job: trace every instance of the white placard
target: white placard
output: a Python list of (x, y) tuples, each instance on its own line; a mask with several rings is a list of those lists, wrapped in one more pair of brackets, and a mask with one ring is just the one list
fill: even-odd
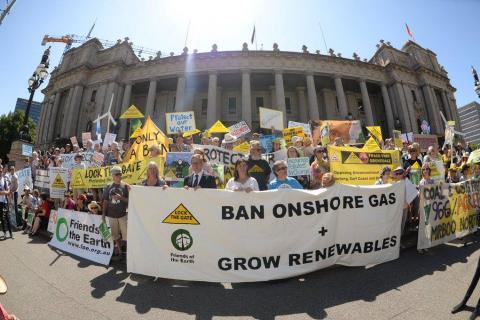
[(186, 112), (182, 112), (166, 113), (166, 122), (167, 134), (171, 134), (179, 132), (186, 132), (191, 131), (196, 129), (194, 111), (188, 111)]
[(310, 175), (310, 169), (309, 158), (307, 157), (300, 157), (296, 158), (288, 158), (287, 160), (288, 172), (288, 176), (301, 176)]
[(283, 113), (282, 112), (277, 110), (260, 107), (259, 108), (260, 126), (261, 128), (270, 129), (274, 128), (276, 130), (283, 130), (284, 128), (283, 117)]
[(68, 187), (68, 183), (70, 178), (70, 170), (66, 168), (60, 167), (50, 167), (49, 170), (49, 178), (50, 198), (64, 199), (64, 194)]
[(32, 176), (30, 167), (28, 167), (21, 170), (16, 171), (16, 173), (18, 177), (18, 190), (19, 194), (22, 194), (25, 186), (27, 184), (31, 191), (33, 188)]

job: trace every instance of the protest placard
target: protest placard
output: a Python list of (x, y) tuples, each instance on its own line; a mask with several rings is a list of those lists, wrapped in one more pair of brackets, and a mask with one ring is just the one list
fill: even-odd
[(191, 162), (192, 152), (169, 152), (167, 154), (164, 169), (165, 180), (170, 181), (182, 181), (189, 174), (189, 170)]
[(84, 148), (86, 147), (88, 140), (92, 140), (91, 133), (92, 132), (83, 132), (82, 135), (82, 144)]
[(95, 151), (92, 156), (90, 166), (99, 167), (103, 165), (104, 158), (104, 154), (99, 152), (97, 152)]
[(131, 105), (120, 117), (120, 119), (133, 119), (144, 118), (144, 116), (138, 109), (135, 105)]
[(331, 171), (334, 175), (337, 183), (357, 185), (373, 185), (379, 177), (379, 172), (384, 166), (388, 166), (393, 169), (400, 166), (400, 156), (398, 150), (378, 150), (373, 152), (351, 147), (340, 147), (328, 145), (328, 155)]
[(116, 134), (107, 132), (105, 135), (103, 142), (103, 149), (108, 149), (108, 146), (112, 145), (116, 138)]
[(243, 120), (239, 122), (227, 128), (230, 132), (230, 134), (238, 138), (238, 137), (242, 137), (252, 131), (251, 130), (247, 123)]
[(27, 157), (31, 157), (32, 155), (33, 150), (33, 146), (29, 144), (22, 143), (22, 155)]
[(49, 177), (50, 181), (49, 183), (50, 193), (50, 197), (58, 199), (64, 199), (64, 194), (68, 187), (68, 183), (70, 179), (70, 170), (66, 168), (58, 167), (49, 167)]
[(315, 144), (321, 141), (321, 131), (324, 127), (328, 133), (328, 143), (333, 143), (336, 138), (341, 138), (345, 144), (356, 144), (365, 142), (365, 138), (362, 132), (361, 124), (359, 120), (355, 120), (351, 121), (347, 120), (318, 120), (312, 122), (312, 136)]
[(38, 169), (36, 171), (34, 186), (43, 189), (49, 189), (50, 181), (49, 175), (49, 171), (48, 170), (44, 170)]
[(294, 136), (304, 137), (305, 136), (304, 131), (304, 127), (302, 126), (299, 126), (295, 127), (291, 127), (283, 129), (282, 134), (283, 132), (283, 136), (288, 147), (289, 146), (292, 144), (292, 141), (291, 141)]
[(476, 231), (479, 224), (478, 214), (477, 212), (479, 205), (478, 201), (480, 198), (480, 185), (478, 181), (469, 180), (464, 182), (453, 184), (444, 183), (443, 181), (435, 184), (424, 185), (420, 187), (420, 213), (417, 249), (424, 249), (436, 246), (465, 236)]
[(157, 127), (149, 116), (146, 121), (141, 130), (142, 130), (140, 134), (136, 137), (129, 149), (125, 152), (124, 157), (124, 162), (135, 161), (150, 157), (151, 152), (150, 147), (154, 145), (159, 146), (160, 150), (160, 157), (164, 158), (169, 149), (169, 141), (165, 134)]
[(438, 142), (438, 138), (436, 135), (420, 134), (413, 133), (411, 136), (412, 137), (412, 141), (418, 143), (420, 146), (421, 152), (426, 152), (430, 146), (433, 146), (437, 152), (439, 147)]
[[(362, 187), (335, 184), (327, 189), (311, 190), (281, 190), (274, 192), (227, 192), (219, 190), (204, 189), (187, 191), (172, 188), (165, 190), (132, 185), (129, 201), (129, 213), (127, 263), (127, 271), (157, 277), (187, 280), (223, 282), (242, 282), (263, 281), (290, 277), (339, 264), (356, 267), (381, 263), (398, 258), (400, 249), (400, 227), (404, 202), (404, 182), (390, 185)], [(237, 261), (245, 261), (244, 268), (235, 268)], [(328, 230), (327, 236), (319, 236), (319, 230)]]
[(228, 150), (223, 148), (210, 145), (193, 145), (194, 148), (198, 148), (203, 150), (205, 154), (207, 161), (211, 164), (222, 164), (227, 166), (234, 165), (239, 158), (246, 157), (243, 153), (236, 151)]
[(58, 212), (57, 222), (55, 226), (52, 238), (49, 245), (63, 251), (103, 265), (108, 265), (113, 252), (113, 243), (112, 239), (106, 240), (103, 239), (99, 227), (102, 223), (102, 217), (98, 215), (93, 215), (88, 213), (69, 210), (61, 208)]
[(287, 161), (287, 168), (288, 176), (301, 176), (310, 175), (310, 169), (309, 158), (307, 157), (300, 157), (296, 158), (288, 158)]
[(283, 112), (276, 110), (267, 108), (259, 107), (259, 111), (260, 125), (261, 128), (269, 129), (282, 130), (284, 129), (283, 116)]
[(233, 148), (234, 152), (235, 151), (241, 152), (247, 154), (250, 152), (250, 144), (246, 141), (234, 147)]
[(72, 144), (72, 146), (77, 147), (79, 147), (78, 141), (76, 136), (74, 136), (70, 138), (70, 140)]
[(207, 131), (210, 133), (228, 133), (229, 131), (229, 129), (219, 120), (217, 120)]
[(179, 132), (183, 132), (190, 131), (196, 129), (194, 111), (185, 111), (187, 112), (182, 112), (166, 113), (166, 122), (167, 134), (171, 134)]
[(290, 122), (289, 120), (288, 125), (289, 128), (294, 127), (302, 126), (304, 129), (305, 136), (306, 135), (312, 136), (311, 128), (310, 124), (306, 123), (291, 121)]
[(23, 193), (24, 187), (27, 186), (32, 190), (33, 188), (32, 176), (31, 169), (32, 168), (28, 167), (17, 171), (16, 172), (18, 179), (18, 190), (19, 194)]
[(269, 153), (273, 151), (273, 142), (276, 138), (276, 136), (274, 135), (262, 135), (259, 140), (260, 143), (263, 149), (264, 153)]

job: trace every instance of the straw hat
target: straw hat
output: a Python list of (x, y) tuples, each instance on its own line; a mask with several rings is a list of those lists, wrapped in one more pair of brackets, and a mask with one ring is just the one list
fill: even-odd
[(90, 211), (92, 211), (94, 207), (98, 208), (99, 212), (101, 210), (101, 206), (95, 201), (93, 201), (89, 203), (88, 206), (87, 206)]
[(233, 143), (237, 141), (237, 137), (233, 135), (226, 133), (228, 134), (225, 134), (223, 141), (222, 139), (222, 144), (228, 144)]

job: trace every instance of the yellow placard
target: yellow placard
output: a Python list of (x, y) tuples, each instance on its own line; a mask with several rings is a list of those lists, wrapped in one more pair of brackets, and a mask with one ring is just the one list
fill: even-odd
[(369, 151), (353, 147), (340, 147), (328, 145), (328, 154), (331, 172), (334, 174), (335, 178), (338, 183), (356, 185), (373, 185), (379, 177), (380, 170), (385, 166), (389, 166), (393, 169), (400, 165), (400, 153), (396, 150), (383, 150)]
[(363, 147), (362, 150), (368, 151), (372, 151), (381, 150), (381, 148), (373, 136), (371, 136), (367, 141)]
[(131, 105), (120, 117), (120, 119), (133, 119), (144, 118), (144, 116), (138, 109), (135, 105)]
[(285, 142), (286, 142), (287, 146), (291, 145), (292, 141), (291, 141), (294, 136), (304, 137), (305, 136), (304, 132), (304, 128), (301, 126), (295, 126), (297, 127), (292, 127), (283, 129), (282, 131)]
[(401, 131), (397, 130), (393, 130), (394, 142), (395, 147), (401, 149), (403, 148), (403, 143), (401, 137)]
[(52, 187), (60, 189), (62, 189), (66, 188), (66, 186), (60, 175), (61, 174), (57, 174), (57, 175), (54, 180), (52, 184)]
[(165, 158), (168, 151), (169, 142), (166, 136), (155, 124), (150, 117), (148, 117), (140, 132), (136, 137), (128, 151), (125, 153), (124, 162), (128, 163), (129, 162), (138, 160), (142, 160), (147, 157), (150, 157), (150, 152), (149, 148), (153, 145), (158, 145), (160, 148), (160, 157)]
[(383, 141), (382, 133), (381, 128), (380, 126), (366, 126), (367, 129), (370, 133), (373, 136), (379, 141)]
[(209, 133), (226, 133), (230, 132), (228, 128), (219, 120), (217, 120), (208, 130)]
[(234, 151), (236, 151), (244, 153), (249, 153), (250, 151), (250, 144), (248, 142), (244, 142), (234, 147), (233, 148)]
[(136, 138), (137, 136), (141, 135), (142, 131), (142, 128), (140, 127), (138, 128), (134, 131), (130, 137), (132, 139)]
[(188, 209), (182, 204), (181, 204), (171, 212), (162, 222), (162, 223), (171, 224), (184, 224), (197, 225), (201, 224), (198, 221)]
[[(114, 166), (108, 166), (104, 167), (92, 167), (84, 169), (73, 169), (70, 188), (75, 189), (100, 188), (104, 187), (109, 183), (113, 181), (113, 180), (110, 174), (110, 169)], [(152, 161), (156, 162), (159, 168), (160, 175), (163, 175), (164, 167), (164, 159), (160, 157), (154, 157), (152, 158), (145, 158), (141, 160), (118, 164), (122, 169), (122, 181), (131, 184), (136, 184), (146, 179), (146, 172), (149, 162)]]
[(189, 137), (193, 135), (201, 132), (200, 130), (196, 129), (189, 131), (183, 133), (183, 137)]

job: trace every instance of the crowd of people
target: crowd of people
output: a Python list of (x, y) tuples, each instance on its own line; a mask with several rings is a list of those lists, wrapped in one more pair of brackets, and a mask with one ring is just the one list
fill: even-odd
[[(0, 208), (3, 239), (7, 237), (14, 238), (12, 230), (21, 229), (33, 236), (47, 227), (51, 210), (61, 208), (101, 215), (104, 220), (108, 219), (115, 246), (115, 255), (122, 256), (122, 242), (127, 240), (127, 211), (130, 186), (122, 181), (122, 169), (120, 165), (130, 147), (130, 140), (115, 142), (107, 146), (88, 140), (83, 148), (77, 145), (67, 144), (33, 152), (32, 157), (25, 159), (24, 166), (31, 168), (33, 182), (35, 179), (37, 170), (47, 170), (52, 167), (62, 167), (64, 154), (74, 154), (74, 163), (71, 169), (86, 169), (83, 156), (87, 152), (95, 152), (103, 154), (103, 166), (110, 166), (110, 171), (113, 181), (102, 189), (93, 188), (85, 190), (79, 189), (65, 191), (63, 200), (50, 198), (47, 190), (25, 185), (24, 190), (18, 190), (18, 179), (13, 166), (0, 166)], [(327, 188), (335, 184), (335, 177), (330, 169), (327, 146), (315, 145), (310, 136), (294, 136), (288, 146), (282, 137), (278, 137), (272, 141), (272, 153), (284, 149), (288, 158), (309, 157), (310, 174), (295, 176), (288, 176), (288, 164), (285, 158), (270, 164), (265, 156), (266, 150), (260, 141), (262, 134), (253, 132), (251, 139), (239, 138), (227, 133), (223, 137), (202, 135), (195, 138), (178, 133), (170, 138), (169, 152), (191, 152), (191, 159), (188, 177), (183, 177), (183, 188), (196, 190), (202, 188), (216, 189), (220, 187), (214, 171), (206, 156), (202, 146), (210, 145), (230, 150), (241, 144), (248, 143), (249, 151), (235, 163), (232, 177), (221, 184), (225, 190), (236, 192), (247, 192), (280, 189), (311, 189)], [(415, 187), (436, 182), (431, 175), (431, 165), (440, 161), (446, 170), (443, 181), (452, 183), (478, 178), (480, 174), (480, 165), (470, 166), (467, 162), (471, 148), (460, 144), (453, 146), (446, 144), (439, 151), (436, 145), (430, 146), (426, 152), (422, 153), (418, 144), (404, 142), (402, 149), (398, 148), (401, 158), (401, 166), (395, 167), (386, 166), (380, 171), (376, 184), (381, 185), (406, 180)], [(148, 164), (145, 180), (139, 183), (144, 186), (166, 188), (172, 187), (170, 181), (166, 181), (156, 162), (151, 160)], [(416, 200), (405, 206), (402, 230), (414, 230), (418, 224), (418, 196)], [(149, 149), (152, 158), (161, 156), (161, 145), (151, 145)], [(392, 139), (378, 142), (382, 149), (390, 150), (395, 149)], [(341, 138), (336, 138), (332, 145), (341, 146), (345, 145)], [(16, 218), (16, 225), (12, 225), (10, 218), (13, 214)], [(28, 221), (30, 214), (32, 219)]]

